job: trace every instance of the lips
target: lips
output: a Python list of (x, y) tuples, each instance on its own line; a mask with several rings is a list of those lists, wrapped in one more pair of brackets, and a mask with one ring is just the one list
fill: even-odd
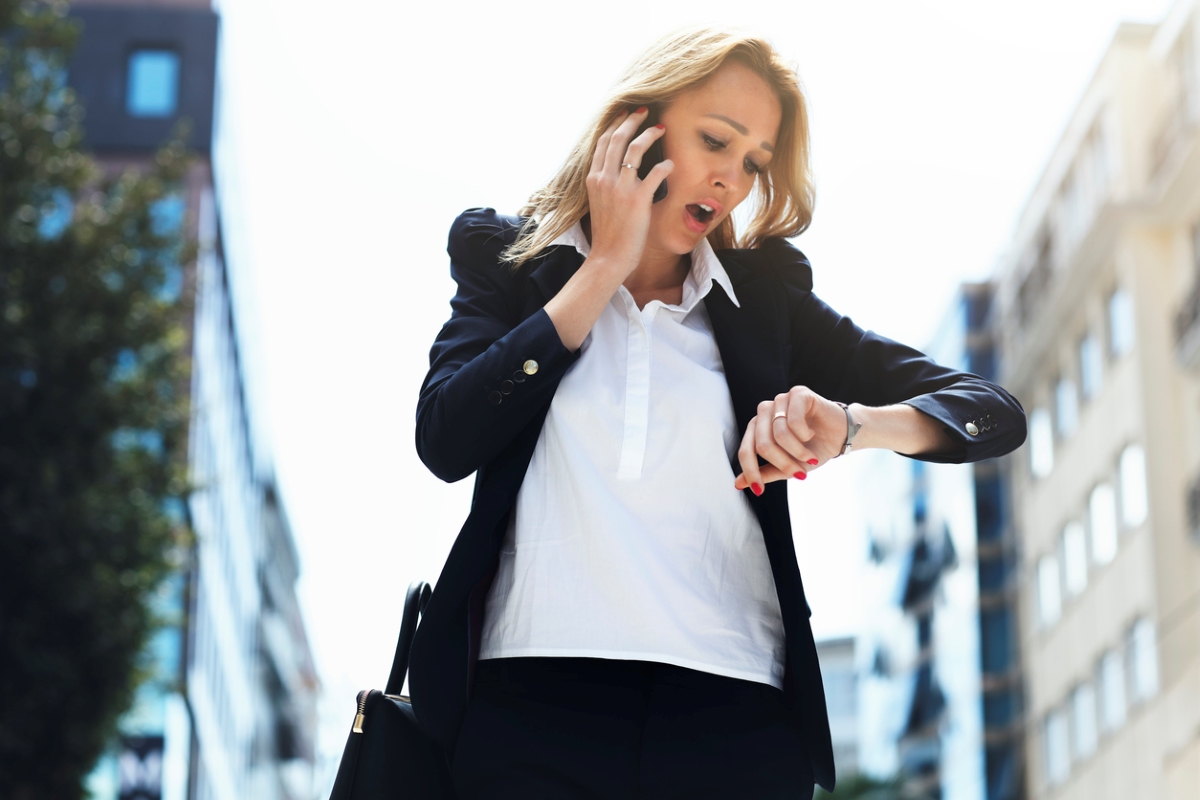
[(693, 203), (685, 205), (685, 219), (690, 229), (696, 232), (702, 232), (706, 230), (713, 219), (723, 211), (721, 204), (712, 198), (707, 198), (697, 203)]

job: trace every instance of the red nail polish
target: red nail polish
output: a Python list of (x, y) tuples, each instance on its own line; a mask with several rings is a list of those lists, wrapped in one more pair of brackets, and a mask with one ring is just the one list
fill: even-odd
[(665, 125), (661, 123), (655, 125), (656, 128), (660, 129), (665, 130)]
[(643, 106), (641, 106), (633, 113), (643, 113), (647, 111), (647, 107)]
[(795, 477), (800, 480), (805, 480), (807, 477), (807, 472), (802, 471), (795, 473)]
[(763, 488), (760, 484), (756, 483), (752, 483), (750, 488), (756, 496), (761, 496), (763, 492)]
[(809, 459), (807, 462), (809, 465), (816, 466), (820, 463), (817, 459)]

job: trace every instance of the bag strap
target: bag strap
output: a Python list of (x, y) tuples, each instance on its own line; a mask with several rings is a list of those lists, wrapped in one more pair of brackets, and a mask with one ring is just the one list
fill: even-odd
[(423, 613), (431, 593), (431, 587), (425, 581), (415, 581), (409, 587), (406, 594), (401, 625), (393, 662), (384, 694), (399, 695), (402, 691), (407, 672), (411, 647), (420, 617)]

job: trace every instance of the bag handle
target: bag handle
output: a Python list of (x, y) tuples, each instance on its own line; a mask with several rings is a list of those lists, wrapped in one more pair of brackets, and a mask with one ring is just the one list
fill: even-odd
[(401, 625), (393, 662), (384, 694), (399, 695), (402, 691), (407, 672), (411, 647), (420, 617), (423, 613), (431, 594), (431, 588), (427, 582), (417, 580), (410, 585), (406, 594)]

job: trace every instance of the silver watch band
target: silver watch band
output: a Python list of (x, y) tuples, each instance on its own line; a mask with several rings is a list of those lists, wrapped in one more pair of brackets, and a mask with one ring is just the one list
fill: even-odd
[(853, 416), (847, 404), (835, 401), (845, 412), (847, 423), (847, 433), (845, 442), (838, 456), (851, 452), (853, 445), (853, 439), (862, 426), (862, 423), (855, 423)]

